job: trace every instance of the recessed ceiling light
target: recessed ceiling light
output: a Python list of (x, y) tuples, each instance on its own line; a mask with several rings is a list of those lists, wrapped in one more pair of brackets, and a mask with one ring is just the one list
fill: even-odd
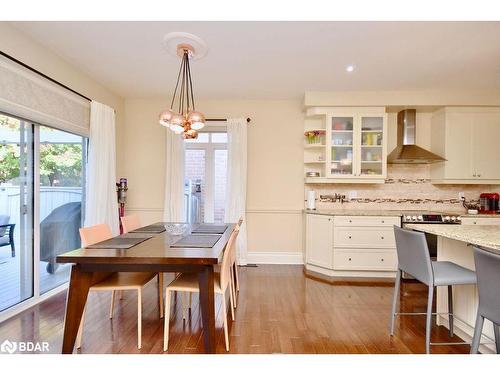
[(354, 71), (355, 67), (354, 65), (349, 65), (346, 67), (346, 71), (350, 73)]

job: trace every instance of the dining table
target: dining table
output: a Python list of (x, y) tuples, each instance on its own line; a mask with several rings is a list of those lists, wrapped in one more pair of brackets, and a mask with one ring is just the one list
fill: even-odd
[[(162, 222), (154, 224), (153, 227), (164, 227), (165, 231), (158, 233), (150, 233), (150, 238), (130, 248), (81, 248), (59, 255), (56, 259), (57, 263), (72, 263), (66, 306), (62, 350), (63, 355), (73, 353), (78, 330), (87, 299), (89, 289), (115, 272), (149, 272), (196, 273), (198, 277), (205, 353), (215, 353), (216, 346), (214, 292), (214, 265), (221, 262), (224, 249), (236, 224), (232, 223), (224, 223), (219, 238), (214, 244), (205, 245), (194, 242), (184, 241), (189, 247), (175, 246), (181, 240), (196, 238), (195, 229), (200, 226), (196, 224)], [(209, 224), (203, 224), (205, 231)], [(217, 224), (220, 229), (222, 224)]]

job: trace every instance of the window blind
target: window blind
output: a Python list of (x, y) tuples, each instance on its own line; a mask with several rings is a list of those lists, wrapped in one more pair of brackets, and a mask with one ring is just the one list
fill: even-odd
[(90, 125), (90, 102), (29, 70), (3, 56), (0, 56), (0, 111), (9, 114), (44, 125), (88, 137)]

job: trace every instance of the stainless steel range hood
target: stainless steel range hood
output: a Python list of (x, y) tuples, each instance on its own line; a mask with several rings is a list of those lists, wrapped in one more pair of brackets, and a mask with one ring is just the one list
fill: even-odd
[(402, 111), (398, 112), (397, 119), (397, 146), (388, 156), (388, 163), (395, 164), (427, 164), (446, 161), (444, 158), (420, 147), (415, 145), (416, 133), (416, 109), (407, 109)]

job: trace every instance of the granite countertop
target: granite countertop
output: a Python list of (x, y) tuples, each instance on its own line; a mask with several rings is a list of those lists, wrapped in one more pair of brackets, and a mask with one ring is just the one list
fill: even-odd
[(500, 225), (460, 225), (438, 224), (406, 224), (406, 228), (412, 229), (452, 239), (469, 243), (490, 249), (496, 253), (500, 254)]
[(468, 214), (466, 213), (459, 216), (464, 217), (472, 217), (489, 218), (500, 218), (500, 214)]
[(370, 210), (348, 209), (323, 209), (309, 210), (305, 209), (302, 211), (308, 214), (326, 215), (333, 216), (389, 216), (402, 217), (402, 210)]

